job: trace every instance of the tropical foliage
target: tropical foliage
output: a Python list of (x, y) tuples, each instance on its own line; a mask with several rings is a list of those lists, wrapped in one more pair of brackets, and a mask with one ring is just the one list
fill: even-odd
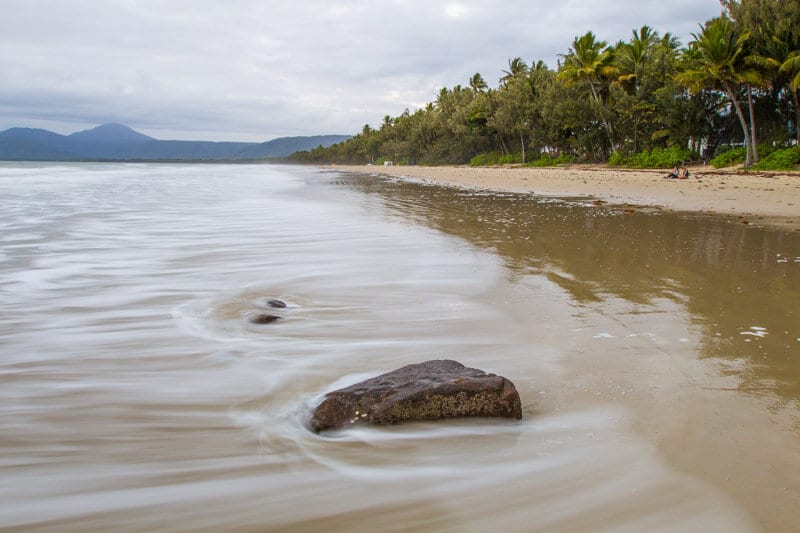
[(632, 155), (624, 156), (619, 153), (612, 154), (609, 160), (609, 164), (613, 166), (617, 165), (635, 168), (671, 168), (678, 162), (690, 160), (694, 154), (689, 149), (676, 146), (672, 146), (668, 148), (655, 147), (651, 150), (646, 150)]
[[(378, 128), (365, 125), (361, 133), (338, 145), (295, 154), (295, 161), (369, 163), (390, 160), (397, 164), (457, 164), (488, 165), (513, 163), (543, 166), (573, 161), (602, 162), (628, 166), (670, 166), (689, 159), (709, 160), (733, 148), (746, 166), (757, 164), (761, 155), (800, 142), (800, 4), (797, 0), (721, 0), (723, 14), (702, 24), (684, 47), (669, 32), (663, 35), (646, 25), (632, 31), (630, 39), (610, 44), (591, 32), (575, 37), (554, 70), (538, 60), (529, 64), (519, 56), (509, 59), (493, 88), (479, 72), (465, 79), (465, 84), (442, 88), (431, 103), (413, 112), (406, 110), (396, 117), (386, 116)], [(792, 165), (794, 150), (777, 162), (772, 159), (765, 165)], [(737, 155), (717, 162), (739, 160)]]

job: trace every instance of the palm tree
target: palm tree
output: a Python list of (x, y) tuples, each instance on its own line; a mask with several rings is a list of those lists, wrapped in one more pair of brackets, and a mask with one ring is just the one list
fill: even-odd
[(800, 142), (800, 98), (798, 98), (798, 89), (800, 89), (800, 50), (795, 50), (789, 54), (785, 60), (780, 66), (780, 72), (789, 76), (791, 81), (789, 83), (795, 110), (796, 132), (798, 142)]
[(439, 92), (437, 96), (435, 104), (435, 108), (440, 111), (443, 111), (445, 108), (450, 95), (450, 90), (446, 87), (442, 87)]
[(745, 44), (749, 38), (749, 33), (745, 32), (741, 33), (737, 32), (729, 19), (725, 17), (718, 17), (707, 22), (699, 34), (692, 34), (694, 41), (689, 44), (691, 59), (688, 69), (680, 74), (679, 79), (686, 84), (698, 88), (712, 86), (719, 83), (732, 103), (743, 132), (746, 151), (746, 159), (745, 166), (750, 166), (754, 160), (755, 149), (749, 128), (737, 96), (736, 88), (748, 78), (749, 72), (742, 65), (741, 57), (745, 50)]
[(800, 50), (796, 50), (791, 52), (785, 62), (781, 65), (780, 70), (783, 73), (791, 74), (791, 85), (794, 90), (800, 89)]
[(488, 88), (488, 86), (483, 78), (480, 73), (476, 73), (470, 78), (469, 83), (470, 87), (474, 93), (482, 92)]
[(527, 64), (520, 57), (516, 57), (508, 60), (509, 70), (503, 70), (504, 75), (500, 79), (501, 84), (505, 85), (512, 79), (519, 76), (527, 74), (528, 70)]
[(598, 89), (602, 88), (603, 84), (609, 82), (618, 73), (618, 69), (613, 63), (613, 50), (607, 46), (606, 41), (598, 41), (591, 31), (580, 37), (576, 37), (568, 54), (563, 55), (564, 62), (556, 78), (567, 87), (580, 83), (586, 84), (595, 103), (601, 111), (601, 118), (609, 138), (612, 152), (617, 150), (611, 125), (606, 114), (606, 110)]
[(662, 49), (670, 51), (674, 53), (679, 49), (681, 44), (678, 38), (671, 33), (667, 31), (661, 39), (659, 44), (662, 48)]
[(535, 62), (532, 61), (531, 65), (528, 70), (528, 73), (531, 74), (535, 72), (547, 71), (549, 69), (543, 60), (539, 60)]
[[(791, 54), (789, 44), (778, 36), (773, 27), (763, 27), (758, 29), (757, 37), (755, 46), (750, 47), (755, 49), (743, 59), (750, 69), (744, 76), (748, 84), (748, 103), (750, 116), (751, 138), (754, 148), (754, 162), (758, 162), (755, 114), (752, 95), (752, 86), (756, 86), (762, 90), (767, 90), (771, 87), (779, 90), (787, 82), (781, 75), (781, 67)], [(795, 99), (795, 108), (797, 104), (796, 93), (791, 86), (791, 80), (789, 80), (789, 91)]]
[(651, 50), (659, 44), (659, 34), (645, 24), (638, 30), (632, 30), (632, 40), (628, 43), (618, 43), (616, 51), (616, 62), (620, 69), (621, 73), (618, 79), (622, 82), (632, 81), (635, 92), (641, 84), (645, 68), (649, 62)]
[(661, 38), (654, 48), (651, 59), (658, 70), (658, 76), (673, 78), (676, 65), (680, 54), (681, 44), (680, 40), (672, 34), (667, 31)]

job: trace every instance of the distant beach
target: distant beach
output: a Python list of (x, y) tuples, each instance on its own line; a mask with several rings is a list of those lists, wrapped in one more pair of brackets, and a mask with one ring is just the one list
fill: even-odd
[(337, 170), (374, 173), (425, 180), (438, 183), (506, 192), (532, 193), (545, 196), (568, 197), (575, 196), (590, 197), (610, 204), (653, 207), (675, 211), (700, 212), (728, 216), (743, 224), (771, 225), (800, 232), (800, 173), (747, 173), (717, 170), (708, 166), (690, 167), (690, 178), (684, 180), (664, 179), (669, 170), (637, 170), (585, 165), (574, 166), (535, 168), (528, 167), (406, 166), (336, 166)]

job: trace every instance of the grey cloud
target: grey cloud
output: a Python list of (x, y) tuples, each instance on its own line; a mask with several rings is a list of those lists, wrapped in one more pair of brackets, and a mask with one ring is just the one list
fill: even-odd
[(590, 29), (609, 42), (629, 37), (631, 29), (647, 24), (685, 39), (703, 20), (720, 13), (717, 0), (629, 1), (591, 0), (552, 2), (510, 0), (502, 3), (481, 0), (377, 2), (354, 0), (344, 2), (232, 0), (224, 3), (210, 0), (74, 0), (70, 2), (35, 0), (6, 0), (0, 27), (0, 69), (4, 78), (0, 94), (0, 129), (30, 122), (61, 124), (62, 130), (115, 119), (158, 137), (161, 132), (193, 138), (259, 140), (287, 134), (342, 133), (358, 131), (364, 123), (376, 124), (381, 117), (432, 100), (439, 87), (465, 83), (472, 73), (480, 71), (490, 84), (496, 84), (509, 58), (519, 56), (527, 61), (541, 59), (554, 68), (557, 54), (565, 52), (574, 37)]

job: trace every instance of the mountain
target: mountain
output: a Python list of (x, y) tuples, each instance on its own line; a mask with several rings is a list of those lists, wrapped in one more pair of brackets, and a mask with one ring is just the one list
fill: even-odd
[(352, 137), (348, 135), (322, 135), (320, 136), (294, 137), (284, 137), (275, 139), (253, 146), (245, 148), (240, 152), (240, 156), (245, 159), (258, 158), (264, 158), (285, 157), (297, 151), (311, 150), (321, 145), (327, 147), (344, 141)]
[(79, 159), (76, 154), (66, 151), (51, 147), (31, 139), (27, 139), (23, 137), (5, 136), (0, 131), (0, 160), (56, 161), (67, 161)]
[(43, 129), (25, 128), (11, 128), (0, 133), (0, 159), (13, 160), (48, 160), (57, 159), (66, 160), (77, 159), (79, 156), (71, 151), (71, 146), (66, 137)]
[(91, 144), (118, 145), (131, 144), (139, 144), (155, 140), (155, 139), (146, 135), (139, 133), (125, 125), (113, 123), (109, 123), (90, 129), (70, 134), (67, 138), (78, 143)]
[(147, 136), (121, 124), (109, 123), (87, 130), (70, 134), (66, 138), (71, 151), (80, 154), (83, 158), (104, 159), (113, 159), (128, 158), (130, 153), (133, 148), (155, 140), (154, 138)]
[(249, 160), (285, 157), (299, 150), (309, 150), (321, 145), (326, 147), (351, 137), (343, 135), (332, 135), (301, 137), (283, 137), (263, 143), (159, 140), (136, 131), (124, 125), (111, 123), (65, 136), (41, 129), (23, 128), (13, 128), (0, 132), (0, 160), (70, 161), (75, 160), (118, 160), (125, 161), (158, 160), (200, 160), (204, 161), (227, 160)]

